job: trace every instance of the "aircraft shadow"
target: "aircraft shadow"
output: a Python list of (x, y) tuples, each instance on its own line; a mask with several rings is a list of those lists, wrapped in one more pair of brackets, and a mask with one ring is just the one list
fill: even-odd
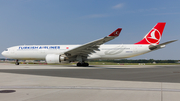
[(0, 72), (5, 73), (13, 73), (20, 74), (37, 75), (45, 76), (64, 77), (75, 78), (92, 79), (109, 80), (130, 81), (134, 81), (153, 82), (165, 82), (176, 83), (180, 83), (180, 78), (179, 80), (180, 74), (180, 66), (157, 66), (159, 67), (145, 68), (122, 68), (110, 68), (104, 67), (106, 68), (100, 67), (93, 67), (90, 69), (86, 69), (86, 67), (85, 67), (81, 69), (74, 68), (74, 69), (51, 69), (1, 69)]

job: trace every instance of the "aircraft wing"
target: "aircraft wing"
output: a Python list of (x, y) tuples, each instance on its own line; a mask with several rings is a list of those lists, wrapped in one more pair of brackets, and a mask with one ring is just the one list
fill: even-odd
[(88, 55), (89, 54), (94, 53), (94, 52), (99, 50), (99, 48), (98, 50), (99, 46), (117, 37), (118, 37), (122, 29), (123, 28), (119, 28), (117, 29), (109, 35), (103, 38), (90, 42), (82, 45), (73, 49), (66, 51), (64, 54), (68, 57), (78, 56), (78, 55), (83, 57), (87, 57)]
[(159, 49), (165, 47), (165, 45), (176, 41), (178, 40), (173, 40), (171, 41), (165, 42), (161, 44), (155, 45), (150, 45), (149, 48), (150, 50), (154, 50)]

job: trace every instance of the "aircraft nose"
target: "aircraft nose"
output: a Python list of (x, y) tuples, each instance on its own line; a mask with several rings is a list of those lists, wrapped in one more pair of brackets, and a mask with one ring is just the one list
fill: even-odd
[(4, 55), (4, 51), (0, 54)]
[(4, 50), (1, 54), (4, 56), (5, 56), (5, 52)]

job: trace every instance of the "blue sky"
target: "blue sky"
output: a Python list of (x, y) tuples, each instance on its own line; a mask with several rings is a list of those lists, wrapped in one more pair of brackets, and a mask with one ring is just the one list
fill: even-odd
[[(105, 0), (0, 0), (0, 53), (4, 50), (9, 47), (17, 45), (33, 45), (74, 44), (83, 44), (103, 37), (109, 34), (118, 28), (122, 28), (122, 32), (121, 32), (119, 37), (107, 43), (108, 44), (132, 44), (137, 42), (141, 40), (145, 35), (156, 23), (161, 22), (166, 22), (166, 26), (160, 43), (180, 38), (180, 5), (179, 7), (180, 1), (178, 0), (172, 0), (174, 1), (166, 0)], [(166, 48), (162, 49), (143, 55), (132, 58), (130, 59), (180, 59), (180, 49), (179, 45), (180, 41), (166, 45)], [(4, 57), (1, 54), (0, 57)]]

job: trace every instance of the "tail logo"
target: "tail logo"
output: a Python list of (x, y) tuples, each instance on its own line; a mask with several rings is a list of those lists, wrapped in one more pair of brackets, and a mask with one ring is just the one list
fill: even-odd
[(146, 41), (151, 44), (158, 44), (159, 40), (160, 42), (161, 36), (160, 32), (156, 29), (152, 29), (149, 34), (145, 37)]
[(148, 37), (155, 40), (158, 40), (155, 35), (155, 30), (151, 32), (151, 37)]
[(115, 32), (117, 33), (114, 33), (115, 36), (118, 36), (118, 31)]

